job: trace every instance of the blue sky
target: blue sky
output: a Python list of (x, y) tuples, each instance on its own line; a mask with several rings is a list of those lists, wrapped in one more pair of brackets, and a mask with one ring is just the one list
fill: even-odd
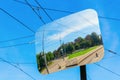
[[(35, 54), (36, 54), (35, 50), (35, 46), (34, 44), (30, 44), (28, 45), (5, 48), (0, 48), (0, 57), (5, 59), (11, 62), (28, 63), (34, 63), (32, 64), (20, 64), (16, 66), (18, 66), (38, 80), (80, 80), (79, 77), (79, 67), (77, 67), (69, 69), (45, 76), (40, 74), (39, 73), (37, 69)], [(43, 0), (41, 1), (39, 0), (42, 5), (43, 6), (47, 8), (48, 8), (71, 11), (76, 12), (91, 8), (92, 9), (96, 10), (99, 16), (116, 18), (120, 18), (120, 13), (119, 0), (92, 0), (51, 0)], [(43, 24), (28, 6), (18, 3), (12, 0), (1, 0), (0, 3), (0, 8), (4, 9), (10, 13), (23, 22), (36, 32), (38, 28), (43, 25)], [(120, 23), (119, 21), (111, 20), (100, 18), (99, 19), (101, 31), (103, 37), (104, 47), (110, 49), (111, 49), (119, 53), (120, 53), (120, 46), (119, 48), (120, 42), (120, 30), (119, 32), (120, 26), (119, 28)], [(20, 24), (7, 15), (0, 11), (0, 41), (16, 38), (33, 34), (33, 33), (25, 28)], [(0, 80), (33, 80), (17, 69), (10, 65), (1, 61), (0, 62)], [(87, 65), (88, 80), (119, 80), (120, 78), (120, 77), (110, 72), (105, 70), (98, 66), (94, 64), (91, 64)], [(120, 58), (119, 56), (109, 53), (106, 50), (105, 53), (104, 59), (97, 63), (109, 69), (118, 74), (120, 74), (120, 61), (119, 63)], [(12, 41), (4, 43), (0, 43), (0, 46), (4, 46), (22, 43), (26, 42), (30, 42), (34, 40), (35, 36), (32, 37), (15, 41)], [(69, 13), (58, 12), (52, 11), (47, 11), (54, 20), (58, 19), (65, 16), (69, 15)], [(40, 13), (42, 17), (45, 21), (47, 23), (51, 22), (47, 16), (42, 12), (44, 11), (40, 11)], [(34, 1), (30, 0), (29, 0), (32, 4), (36, 5)], [(20, 0), (23, 1), (25, 0)]]

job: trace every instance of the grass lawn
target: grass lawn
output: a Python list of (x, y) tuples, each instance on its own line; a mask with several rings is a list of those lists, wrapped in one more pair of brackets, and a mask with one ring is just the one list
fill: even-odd
[(68, 60), (69, 59), (82, 55), (87, 53), (97, 48), (99, 46), (96, 46), (86, 49), (76, 52), (73, 53), (68, 56)]

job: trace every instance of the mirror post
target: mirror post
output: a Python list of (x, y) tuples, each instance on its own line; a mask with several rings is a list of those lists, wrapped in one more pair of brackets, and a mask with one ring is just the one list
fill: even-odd
[(87, 80), (87, 76), (86, 69), (86, 65), (82, 65), (84, 66), (80, 66), (80, 80)]

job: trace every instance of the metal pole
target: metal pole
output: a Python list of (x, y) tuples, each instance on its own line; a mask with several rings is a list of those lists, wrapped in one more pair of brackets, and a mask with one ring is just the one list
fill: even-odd
[(48, 66), (47, 65), (46, 54), (44, 54), (44, 57), (46, 69), (48, 74), (49, 74)]
[(47, 65), (46, 54), (44, 52), (44, 31), (46, 30), (43, 30), (43, 34), (42, 45), (43, 52), (45, 64), (48, 75), (49, 73), (48, 66)]
[(59, 38), (60, 40), (60, 44), (61, 48), (60, 51), (64, 62), (64, 54), (63, 47), (61, 41), (61, 33)]
[(84, 66), (80, 66), (80, 80), (87, 80), (87, 76), (86, 69), (86, 65), (82, 65)]

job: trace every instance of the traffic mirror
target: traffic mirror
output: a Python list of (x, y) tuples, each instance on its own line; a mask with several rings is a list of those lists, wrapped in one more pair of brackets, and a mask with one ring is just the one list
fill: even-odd
[(76, 66), (86, 65), (87, 64), (99, 61), (100, 60), (101, 60), (104, 54), (104, 50), (101, 33), (100, 30), (98, 16), (96, 11), (92, 9), (88, 9), (83, 11), (77, 12), (59, 19), (52, 22), (44, 25), (40, 27), (36, 33), (36, 56), (38, 68), (41, 74), (48, 74), (62, 70)]

